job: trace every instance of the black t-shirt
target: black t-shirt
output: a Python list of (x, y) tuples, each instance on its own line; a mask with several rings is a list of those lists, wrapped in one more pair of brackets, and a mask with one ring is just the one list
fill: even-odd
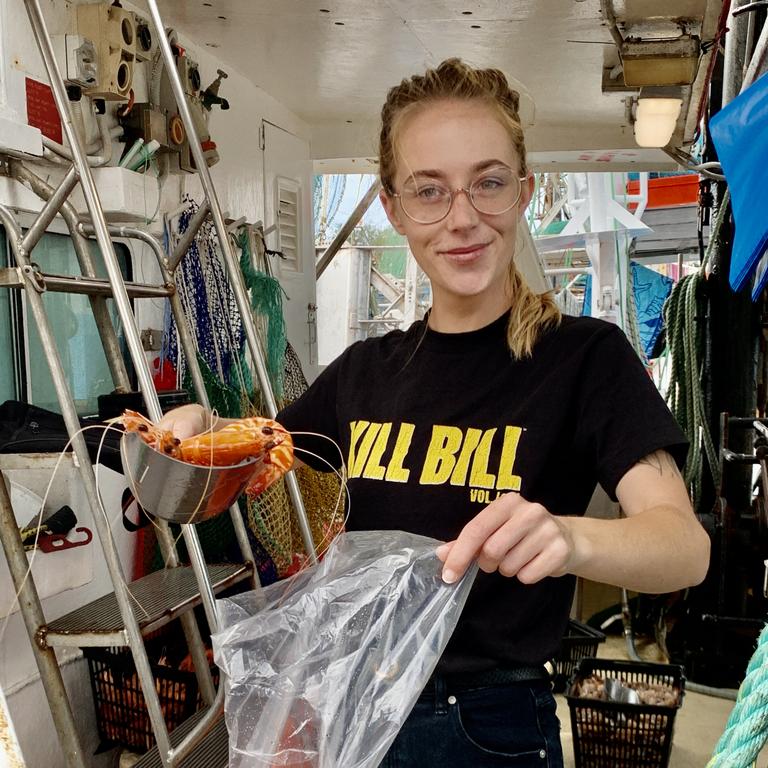
[[(339, 444), (348, 467), (351, 504), (347, 530), (399, 529), (444, 540), (454, 539), (465, 524), (500, 493), (518, 492), (557, 515), (583, 515), (598, 481), (614, 500), (617, 482), (638, 460), (662, 447), (683, 463), (687, 442), (621, 329), (611, 324), (591, 318), (564, 317), (560, 327), (546, 333), (535, 346), (533, 358), (514, 361), (506, 345), (507, 314), (480, 330), (454, 334), (438, 333), (419, 321), (408, 329), (354, 344), (324, 370), (307, 392), (276, 417), (290, 431), (311, 431), (330, 436)], [(539, 664), (554, 656), (566, 626), (575, 582), (575, 577), (547, 578), (534, 585), (524, 585), (516, 579), (480, 572), (440, 665), (444, 671), (477, 670), (509, 664)], [(296, 445), (318, 452), (338, 467), (340, 454), (326, 441), (296, 435)], [(305, 463), (322, 468), (309, 457)]]

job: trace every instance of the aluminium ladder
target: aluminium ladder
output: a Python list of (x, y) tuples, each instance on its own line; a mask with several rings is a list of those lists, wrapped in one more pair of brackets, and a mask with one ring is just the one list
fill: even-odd
[[(258, 586), (245, 527), (236, 505), (230, 511), (246, 566), (206, 566), (194, 525), (181, 526), (192, 567), (180, 567), (168, 524), (160, 522), (159, 541), (169, 568), (127, 586), (108, 525), (102, 514), (93, 469), (55, 343), (41, 295), (45, 289), (89, 294), (116, 391), (127, 391), (130, 384), (103, 298), (114, 298), (150, 418), (157, 421), (162, 414), (130, 304), (131, 297), (168, 296), (199, 402), (208, 405), (192, 337), (174, 287), (173, 273), (205, 218), (211, 214), (243, 325), (248, 346), (269, 415), (274, 417), (276, 408), (253, 317), (217, 199), (155, 0), (148, 1), (164, 60), (206, 197), (185, 235), (168, 258), (155, 237), (137, 228), (107, 225), (83, 146), (74, 129), (64, 86), (38, 0), (24, 1), (72, 153), (72, 163), (59, 187), (52, 188), (16, 158), (0, 158), (1, 170), (31, 188), (45, 202), (33, 225), (23, 234), (11, 211), (0, 204), (0, 221), (7, 231), (17, 268), (4, 271), (4, 286), (25, 289), (30, 310), (37, 325), (62, 412), (113, 584), (116, 592), (47, 625), (33, 581), (25, 578), (27, 563), (5, 483), (0, 473), (0, 533), (24, 618), (68, 768), (87, 768), (53, 649), (57, 646), (129, 646), (133, 656), (158, 746), (137, 763), (141, 766), (216, 768), (227, 764), (226, 732), (222, 716), (224, 685), (214, 691), (200, 632), (189, 609), (201, 601), (212, 632), (218, 625), (213, 592), (250, 576)], [(180, 615), (207, 708), (168, 736), (142, 636), (174, 617)], [(44, 275), (28, 256), (58, 212), (62, 215), (70, 232), (84, 278), (64, 278)], [(140, 239), (151, 248), (161, 269), (164, 286), (123, 282), (111, 237)], [(310, 559), (316, 561), (310, 530), (295, 477), (289, 474), (286, 481)], [(107, 269), (108, 281), (97, 279), (86, 241), (94, 233)], [(80, 220), (67, 198), (80, 182), (90, 217), (88, 224)], [(150, 606), (150, 615), (136, 618), (130, 601)], [(211, 737), (213, 746), (201, 742)]]

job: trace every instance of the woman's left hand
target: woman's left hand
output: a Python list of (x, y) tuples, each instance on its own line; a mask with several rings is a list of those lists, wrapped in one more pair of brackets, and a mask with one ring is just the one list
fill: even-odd
[(574, 552), (574, 543), (566, 519), (554, 516), (542, 505), (529, 502), (516, 493), (509, 493), (496, 499), (465, 525), (457, 539), (438, 548), (437, 554), (444, 564), (442, 576), (445, 583), (453, 583), (463, 575), (473, 559), (477, 558), (479, 567), (488, 574), (497, 571), (507, 577), (516, 577), (525, 584), (532, 584), (548, 576), (561, 576), (569, 571)]

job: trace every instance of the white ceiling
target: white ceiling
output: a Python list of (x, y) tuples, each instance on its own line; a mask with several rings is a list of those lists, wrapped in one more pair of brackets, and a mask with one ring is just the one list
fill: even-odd
[[(626, 92), (601, 93), (603, 69), (617, 63), (616, 47), (600, 13), (600, 0), (258, 0), (162, 0), (160, 8), (166, 22), (219, 56), (223, 67), (235, 68), (304, 119), (312, 128), (312, 157), (338, 170), (348, 158), (369, 158), (375, 153), (378, 113), (388, 87), (450, 56), (459, 56), (474, 65), (498, 67), (520, 84), (527, 141), (533, 164), (566, 167), (628, 167), (669, 166), (669, 159), (658, 150), (640, 150), (634, 143), (625, 105)], [(722, 0), (616, 0), (613, 4), (619, 23), (643, 32), (671, 33), (673, 18), (688, 18), (703, 28), (702, 39), (711, 38)], [(679, 139), (685, 126), (686, 114), (681, 117)]]

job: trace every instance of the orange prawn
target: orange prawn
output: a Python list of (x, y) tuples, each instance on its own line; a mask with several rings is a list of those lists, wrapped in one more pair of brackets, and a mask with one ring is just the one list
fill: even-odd
[(294, 459), (293, 441), (289, 432), (276, 421), (261, 417), (249, 417), (235, 421), (216, 431), (209, 431), (181, 440), (173, 436), (170, 431), (160, 429), (148, 419), (135, 411), (126, 410), (119, 420), (127, 431), (136, 432), (150, 447), (183, 462), (204, 466), (233, 466), (251, 459), (260, 459), (246, 489), (249, 494), (258, 495), (292, 468)]

